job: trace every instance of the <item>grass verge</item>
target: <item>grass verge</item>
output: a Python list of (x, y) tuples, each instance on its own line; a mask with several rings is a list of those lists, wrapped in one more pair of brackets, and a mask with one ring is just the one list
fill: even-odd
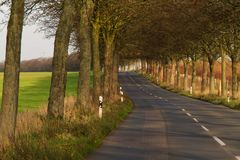
[(153, 83), (159, 86), (164, 89), (172, 92), (177, 93), (181, 95), (196, 99), (208, 102), (213, 104), (222, 105), (223, 105), (229, 108), (237, 110), (240, 110), (240, 102), (239, 100), (235, 100), (231, 99), (229, 103), (226, 98), (223, 98), (216, 95), (210, 95), (212, 96), (204, 95), (192, 95), (188, 92), (174, 88), (171, 86), (165, 85), (167, 84), (162, 84), (156, 83), (156, 81), (149, 75), (148, 75), (137, 73), (143, 76), (149, 80)]
[(91, 152), (98, 147), (99, 147), (105, 137), (123, 121), (128, 115), (132, 110), (133, 104), (129, 99), (122, 103), (120, 102), (110, 105), (105, 105), (103, 109), (103, 118), (101, 121), (97, 116), (97, 109), (81, 109), (75, 112), (73, 107), (73, 99), (65, 106), (67, 107), (65, 120), (61, 121), (53, 120), (46, 120), (43, 118), (45, 114), (43, 111), (41, 114), (36, 114), (35, 119), (39, 126), (35, 129), (25, 134), (19, 134), (19, 135), (14, 146), (10, 148), (8, 148), (0, 154), (0, 159), (9, 160), (49, 160), (47, 159), (56, 160), (82, 160)]
[[(19, 99), (19, 110), (20, 112), (24, 111), (37, 109), (41, 107), (47, 103), (50, 89), (51, 77), (51, 72), (21, 72), (20, 74), (20, 78)], [(78, 73), (76, 72), (68, 72), (67, 81), (66, 92), (66, 96), (68, 97), (72, 96), (76, 96), (77, 92), (78, 77)], [(2, 95), (3, 74), (3, 73), (0, 73), (0, 101), (1, 103)], [(91, 87), (92, 85), (92, 76), (91, 78)]]

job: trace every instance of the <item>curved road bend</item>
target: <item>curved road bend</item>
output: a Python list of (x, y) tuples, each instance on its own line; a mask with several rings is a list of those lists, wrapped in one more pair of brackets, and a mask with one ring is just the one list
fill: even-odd
[(134, 110), (118, 129), (113, 132), (104, 140), (103, 145), (87, 158), (89, 160), (240, 160), (240, 112), (232, 110), (222, 106), (207, 103), (178, 95), (162, 89), (156, 86), (137, 74), (133, 73), (120, 73), (119, 78), (124, 90), (128, 96), (132, 98), (136, 106)]

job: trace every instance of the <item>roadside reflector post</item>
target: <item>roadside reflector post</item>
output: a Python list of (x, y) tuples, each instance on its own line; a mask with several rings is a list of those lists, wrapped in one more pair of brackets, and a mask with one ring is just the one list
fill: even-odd
[(227, 101), (229, 104), (230, 100), (230, 91), (228, 89), (227, 96)]
[(190, 88), (190, 95), (192, 95), (193, 91), (192, 85)]
[(120, 87), (120, 89), (121, 101), (122, 103), (124, 101), (123, 94), (124, 94), (122, 90), (122, 87)]
[(102, 111), (103, 107), (103, 96), (99, 96), (99, 118), (102, 119), (102, 115), (103, 109)]

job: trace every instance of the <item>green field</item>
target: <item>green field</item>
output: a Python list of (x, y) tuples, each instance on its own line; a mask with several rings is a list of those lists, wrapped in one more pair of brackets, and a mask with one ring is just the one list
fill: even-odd
[[(47, 103), (50, 88), (51, 74), (50, 72), (25, 72), (20, 74), (20, 84), (19, 107), (19, 111), (23, 111), (27, 109), (30, 109), (37, 108), (42, 105)], [(75, 96), (76, 94), (78, 73), (74, 72), (70, 72), (72, 73), (68, 73), (67, 91), (66, 95), (69, 96)], [(2, 94), (3, 73), (0, 73), (0, 100), (1, 102)]]

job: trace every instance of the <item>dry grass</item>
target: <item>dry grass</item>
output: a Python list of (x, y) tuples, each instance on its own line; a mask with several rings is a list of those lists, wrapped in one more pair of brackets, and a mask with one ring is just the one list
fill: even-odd
[[(40, 107), (39, 108), (41, 109), (33, 110), (29, 110), (24, 112), (20, 112), (18, 115), (17, 120), (16, 131), (16, 135), (17, 137), (30, 132), (38, 132), (41, 130), (42, 130), (44, 124), (43, 120), (47, 115), (47, 104)], [(77, 119), (78, 110), (75, 106), (76, 98), (72, 97), (69, 97), (65, 99), (65, 104), (64, 119), (67, 121), (73, 121)]]
[(133, 105), (131, 101), (127, 99), (123, 103), (119, 102), (110, 105), (106, 104), (104, 106), (103, 118), (99, 120), (97, 112), (97, 107), (87, 107), (81, 108), (75, 107), (75, 97), (70, 97), (65, 100), (65, 116), (63, 120), (46, 119), (47, 110), (47, 106), (42, 106), (42, 109), (20, 113), (17, 122), (17, 136), (14, 145), (7, 147), (0, 152), (0, 160), (34, 160), (38, 159), (65, 160), (65, 159), (72, 160), (83, 160), (87, 155), (101, 144), (103, 139), (114, 129), (118, 126), (118, 124), (124, 120), (132, 109)]

